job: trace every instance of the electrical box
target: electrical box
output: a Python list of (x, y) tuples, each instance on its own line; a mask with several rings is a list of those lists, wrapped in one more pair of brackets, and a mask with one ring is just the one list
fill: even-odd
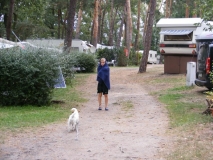
[(186, 82), (186, 86), (191, 86), (195, 85), (196, 73), (196, 63), (194, 62), (187, 62), (187, 71)]

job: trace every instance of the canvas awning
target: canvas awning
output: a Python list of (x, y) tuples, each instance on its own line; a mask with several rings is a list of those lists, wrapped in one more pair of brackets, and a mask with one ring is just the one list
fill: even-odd
[(168, 30), (163, 30), (159, 33), (165, 35), (185, 35), (189, 34), (193, 31), (195, 30), (193, 29), (186, 29), (182, 30), (174, 29), (166, 29)]

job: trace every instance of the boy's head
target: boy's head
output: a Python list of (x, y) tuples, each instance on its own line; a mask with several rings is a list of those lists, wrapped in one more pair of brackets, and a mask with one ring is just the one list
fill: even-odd
[(101, 62), (100, 60), (101, 66), (105, 65), (106, 61), (106, 59), (105, 58), (101, 58)]

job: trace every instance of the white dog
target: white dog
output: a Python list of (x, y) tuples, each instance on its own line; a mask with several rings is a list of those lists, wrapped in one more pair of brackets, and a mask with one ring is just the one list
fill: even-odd
[(75, 108), (73, 108), (71, 109), (72, 113), (69, 117), (68, 122), (68, 132), (70, 132), (72, 130), (76, 130), (76, 139), (78, 139), (78, 130), (79, 118), (79, 114), (77, 109)]

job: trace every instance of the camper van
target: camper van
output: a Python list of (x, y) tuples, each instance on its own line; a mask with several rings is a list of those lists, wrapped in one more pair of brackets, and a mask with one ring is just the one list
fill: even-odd
[(213, 84), (211, 78), (210, 79), (210, 74), (213, 70), (213, 30), (212, 32), (208, 31), (208, 32), (203, 31), (196, 39), (197, 51), (198, 56), (197, 57), (197, 62), (196, 77), (195, 84), (198, 86), (200, 86), (208, 88), (210, 91), (213, 87)]
[(161, 18), (157, 24), (158, 25), (156, 26), (161, 28), (160, 35), (160, 50), (161, 54), (194, 54), (196, 51), (196, 36), (197, 36), (202, 32), (205, 27), (207, 27), (206, 25), (201, 18)]
[(157, 23), (157, 27), (161, 28), (160, 33), (160, 42), (159, 47), (161, 55), (164, 57), (164, 73), (171, 74), (186, 74), (187, 62), (196, 62), (197, 60), (196, 39), (196, 37), (202, 33), (204, 29), (208, 27), (204, 21), (203, 23), (203, 19), (199, 18), (161, 18)]
[[(158, 64), (159, 63), (159, 59), (157, 55), (157, 51), (151, 50), (149, 50), (149, 53), (147, 63), (152, 64)], [(138, 50), (140, 51), (135, 51), (138, 53), (143, 55), (144, 50), (143, 52), (143, 50)]]
[(151, 64), (155, 64), (159, 63), (157, 57), (157, 51), (149, 50), (149, 53), (147, 62)]

